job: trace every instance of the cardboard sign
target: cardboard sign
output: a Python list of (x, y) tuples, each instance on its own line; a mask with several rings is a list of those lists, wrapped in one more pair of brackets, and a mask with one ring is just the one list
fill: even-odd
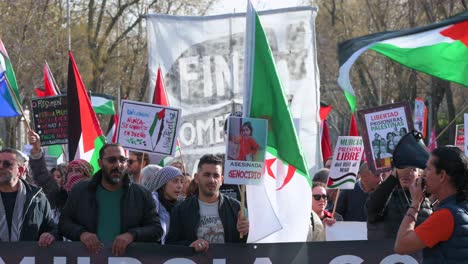
[(464, 145), (465, 145), (464, 141), (465, 137), (465, 129), (463, 124), (457, 124), (456, 127), (455, 144), (455, 146), (459, 147), (463, 152), (464, 149)]
[(164, 155), (173, 156), (175, 151), (176, 138), (178, 133), (180, 118), (180, 109), (152, 104), (126, 100), (122, 100), (121, 105), (121, 117), (119, 121), (117, 140), (124, 148), (135, 151), (151, 153), (156, 153)]
[(404, 135), (413, 130), (413, 125), (411, 115), (410, 105), (406, 102), (404, 103), (396, 103), (358, 111), (359, 120), (363, 133), (363, 138), (366, 156), (371, 170), (375, 173), (382, 173), (391, 170), (391, 164), (393, 152), (399, 141)]
[(267, 134), (268, 122), (264, 119), (229, 117), (227, 130), (228, 138), (226, 148), (226, 157), (225, 164), (224, 183), (233, 184), (260, 184), (264, 169), (264, 161), (266, 152), (267, 140)]
[(364, 149), (362, 138), (358, 136), (339, 136), (337, 142), (333, 156), (332, 164), (330, 168), (329, 178), (327, 187), (330, 189), (353, 189), (356, 181), (357, 174), (359, 170), (360, 164)]
[(33, 115), (34, 129), (40, 135), (41, 145), (44, 146), (59, 144), (68, 144), (68, 122), (67, 99), (66, 95), (58, 95), (60, 96), (47, 97), (31, 99), (31, 107)]
[(427, 125), (427, 119), (428, 111), (423, 99), (421, 98), (417, 98), (415, 99), (414, 118), (414, 126), (416, 131), (420, 132), (423, 136), (424, 139), (426, 137)]

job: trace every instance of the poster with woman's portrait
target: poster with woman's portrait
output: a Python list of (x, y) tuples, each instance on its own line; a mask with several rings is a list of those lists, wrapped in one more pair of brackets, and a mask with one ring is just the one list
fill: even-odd
[(379, 173), (385, 172), (391, 170), (391, 165), (393, 153), (398, 143), (402, 137), (413, 129), (413, 123), (411, 117), (411, 112), (409, 104), (407, 102), (403, 103), (396, 103), (358, 111), (359, 120), (362, 131), (366, 156), (369, 164), (372, 171)]
[(266, 152), (267, 140), (267, 131), (268, 125), (267, 120), (263, 119), (233, 117), (229, 117), (228, 121), (225, 169), (224, 182), (232, 184), (256, 184), (260, 182), (264, 166), (264, 161)]

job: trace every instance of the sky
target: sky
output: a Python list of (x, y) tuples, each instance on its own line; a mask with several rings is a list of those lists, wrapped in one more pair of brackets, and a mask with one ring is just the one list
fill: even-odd
[[(219, 0), (211, 9), (208, 15), (216, 15), (218, 14), (233, 13), (235, 9), (235, 13), (245, 12), (246, 8), (247, 2), (246, 0)], [(305, 0), (251, 0), (253, 4), (257, 11), (272, 9), (284, 8), (287, 7), (300, 6), (304, 5)]]

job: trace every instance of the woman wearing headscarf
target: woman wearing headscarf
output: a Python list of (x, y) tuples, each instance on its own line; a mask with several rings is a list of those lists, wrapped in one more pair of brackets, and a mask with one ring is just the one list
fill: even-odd
[(61, 209), (63, 208), (68, 197), (68, 192), (70, 192), (73, 186), (78, 182), (89, 179), (93, 174), (93, 167), (89, 162), (80, 159), (72, 161), (66, 165), (66, 176), (65, 174), (66, 181), (61, 187), (47, 168), (45, 160), (44, 153), (41, 147), (39, 135), (32, 130), (30, 130), (28, 134), (29, 143), (33, 146), (30, 157), (30, 165), (33, 178), (37, 185), (42, 188), (48, 199), (54, 214), (54, 220), (58, 222)]
[(178, 202), (178, 199), (182, 192), (184, 177), (179, 169), (171, 166), (166, 166), (161, 169), (149, 177), (146, 183), (147, 188), (152, 192), (156, 206), (156, 210), (159, 214), (161, 225), (163, 229), (163, 234), (161, 238), (161, 244), (164, 244), (166, 236), (169, 231), (170, 215), (172, 210)]

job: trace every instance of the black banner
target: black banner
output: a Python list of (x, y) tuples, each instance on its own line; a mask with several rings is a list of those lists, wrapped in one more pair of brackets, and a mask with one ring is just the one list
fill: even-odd
[(68, 125), (67, 104), (67, 99), (66, 95), (60, 95), (58, 96), (39, 98), (32, 99), (31, 102), (35, 131), (40, 135), (41, 145), (44, 146), (59, 144), (68, 144), (68, 135), (67, 130)]
[(106, 245), (97, 255), (90, 255), (82, 243), (78, 242), (56, 242), (47, 248), (41, 248), (34, 242), (0, 243), (0, 263), (13, 264), (51, 263), (56, 264), (93, 264), (97, 263), (120, 264), (160, 263), (169, 264), (199, 264), (203, 263), (216, 264), (273, 264), (298, 263), (365, 264), (394, 264), (398, 263), (405, 264), (414, 264), (419, 263), (415, 258), (405, 255), (400, 255), (393, 253), (393, 241), (343, 241), (339, 242), (280, 243), (272, 244), (237, 244), (211, 245), (207, 253), (194, 253), (190, 247), (162, 245), (146, 243), (134, 243), (129, 246), (125, 256), (119, 257), (112, 256), (111, 245)]

